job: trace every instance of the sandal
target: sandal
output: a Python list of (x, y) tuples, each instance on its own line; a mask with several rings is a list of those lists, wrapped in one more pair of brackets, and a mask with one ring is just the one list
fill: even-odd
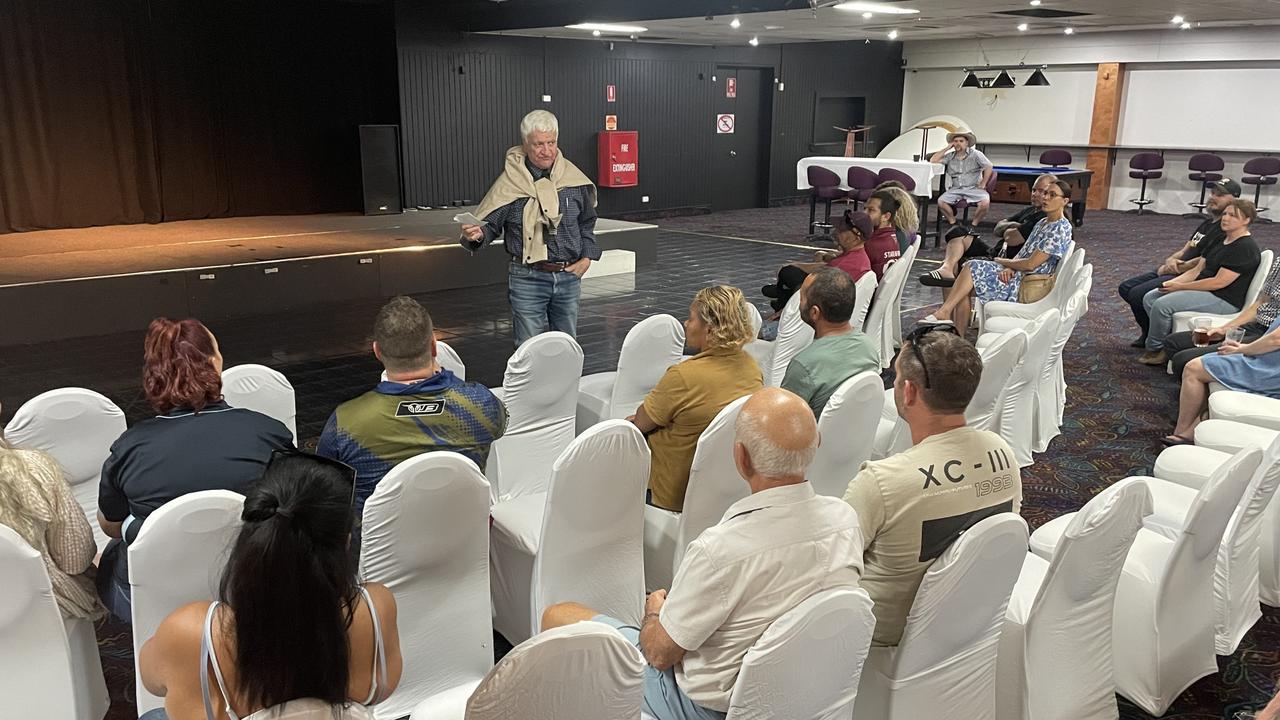
[(920, 320), (920, 324), (939, 325), (955, 325), (954, 321), (947, 319), (939, 319), (933, 314), (931, 314)]
[(1170, 434), (1161, 438), (1161, 443), (1167, 447), (1171, 447), (1183, 445), (1195, 445), (1194, 440), (1187, 439), (1177, 435)]
[(919, 283), (926, 286), (935, 287), (953, 287), (955, 279), (942, 276), (939, 270), (933, 270), (918, 277)]

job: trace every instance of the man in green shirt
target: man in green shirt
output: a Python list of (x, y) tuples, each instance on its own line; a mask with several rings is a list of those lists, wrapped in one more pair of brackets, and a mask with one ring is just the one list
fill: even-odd
[(800, 289), (800, 307), (802, 320), (814, 329), (815, 340), (791, 360), (780, 387), (799, 395), (808, 403), (815, 416), (819, 417), (829, 398), (844, 381), (863, 371), (881, 372), (878, 350), (864, 333), (854, 330), (849, 321), (855, 305), (856, 295), (855, 283), (848, 274), (836, 268), (824, 268), (808, 275)]

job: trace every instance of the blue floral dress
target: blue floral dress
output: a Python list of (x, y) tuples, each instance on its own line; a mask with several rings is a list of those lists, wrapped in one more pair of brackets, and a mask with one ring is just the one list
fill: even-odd
[[(1072, 226), (1067, 217), (1052, 222), (1044, 218), (1035, 226), (1030, 236), (1013, 259), (1020, 260), (1031, 256), (1038, 250), (1048, 254), (1049, 258), (1030, 273), (1035, 274), (1054, 274), (1072, 239)], [(1006, 283), (997, 278), (1003, 267), (990, 260), (971, 260), (968, 264), (973, 281), (976, 296), (981, 303), (996, 301), (1017, 301), (1023, 273), (1015, 272), (1011, 280)]]

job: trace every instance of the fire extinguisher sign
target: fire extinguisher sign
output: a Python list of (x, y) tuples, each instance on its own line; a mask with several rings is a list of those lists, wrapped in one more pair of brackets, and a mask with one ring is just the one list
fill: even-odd
[(726, 77), (726, 98), (736, 98), (737, 92), (737, 86), (736, 77)]

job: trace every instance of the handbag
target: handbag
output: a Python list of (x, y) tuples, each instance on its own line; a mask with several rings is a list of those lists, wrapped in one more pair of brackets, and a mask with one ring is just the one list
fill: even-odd
[(1054, 286), (1056, 276), (1052, 274), (1024, 274), (1021, 281), (1018, 301), (1025, 304), (1035, 302), (1047, 296)]

